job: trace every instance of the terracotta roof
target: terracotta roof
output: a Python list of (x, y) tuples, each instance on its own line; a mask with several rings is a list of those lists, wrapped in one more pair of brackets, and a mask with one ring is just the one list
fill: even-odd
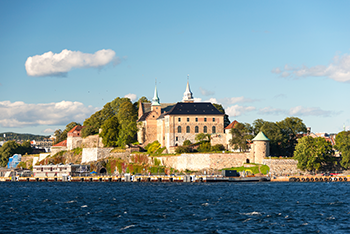
[(62, 146), (66, 147), (67, 145), (67, 140), (65, 140), (63, 141), (58, 143), (52, 146), (54, 147), (58, 146)]
[(82, 129), (83, 127), (84, 129), (84, 126), (80, 126), (78, 125), (76, 126), (67, 133), (73, 133), (75, 131), (81, 131)]
[(199, 102), (191, 103), (179, 102), (165, 115), (222, 115), (220, 116), (225, 115), (222, 113), (211, 104), (213, 103), (205, 102)]
[(229, 124), (225, 129), (231, 129), (235, 127), (237, 123), (238, 125), (239, 122), (235, 120)]

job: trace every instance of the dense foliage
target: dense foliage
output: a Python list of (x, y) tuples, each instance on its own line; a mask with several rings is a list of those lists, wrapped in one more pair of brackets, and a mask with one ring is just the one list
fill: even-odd
[(273, 156), (285, 156), (292, 157), (294, 152), (297, 141), (301, 136), (307, 132), (307, 129), (305, 125), (302, 120), (296, 117), (288, 117), (283, 120), (275, 123), (262, 120), (263, 119), (258, 119), (253, 122), (252, 130), (255, 135), (262, 131), (266, 136), (266, 137), (270, 139), (270, 154)]
[(249, 148), (248, 141), (249, 140), (251, 140), (253, 136), (250, 134), (251, 128), (249, 124), (247, 124), (237, 123), (230, 131), (232, 137), (229, 141), (229, 143), (235, 150), (239, 149), (241, 151), (245, 151)]
[[(45, 138), (49, 138), (50, 136), (35, 135), (31, 134), (22, 134), (10, 132), (2, 132), (4, 133), (0, 133), (0, 141), (10, 141), (14, 140), (19, 141), (25, 141), (30, 140), (41, 141), (45, 139)], [(4, 136), (5, 134), (5, 138)]]
[(294, 155), (294, 159), (298, 160), (297, 166), (299, 169), (306, 170), (310, 171), (319, 170), (323, 163), (327, 163), (332, 162), (332, 157), (334, 154), (331, 143), (327, 141), (323, 137), (318, 137), (314, 138), (310, 136), (306, 136), (298, 140), (297, 146), (296, 144)]
[(26, 141), (21, 144), (19, 144), (14, 141), (6, 141), (2, 147), (0, 147), (0, 164), (3, 168), (4, 167), (7, 165), (9, 158), (13, 156), (15, 154), (19, 154), (23, 155), (27, 153), (29, 154), (32, 153), (32, 149), (29, 141)]
[(335, 140), (335, 149), (339, 150), (341, 153), (342, 159), (340, 163), (341, 165), (342, 166), (347, 169), (350, 167), (350, 131), (343, 131), (339, 133), (338, 133)]

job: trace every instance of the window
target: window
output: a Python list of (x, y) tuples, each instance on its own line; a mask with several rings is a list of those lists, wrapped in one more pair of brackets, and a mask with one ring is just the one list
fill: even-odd
[(207, 133), (207, 126), (204, 126), (203, 128), (203, 132), (206, 133)]
[(199, 127), (197, 126), (195, 126), (195, 133), (198, 133), (199, 131)]
[(181, 122), (181, 118), (178, 118), (178, 122)]
[(216, 133), (216, 127), (214, 126), (212, 126), (212, 133)]
[(187, 126), (186, 129), (186, 133), (190, 133), (190, 126)]
[(187, 118), (187, 122), (191, 121), (190, 120), (190, 118)]
[(198, 118), (195, 118), (195, 122), (198, 122)]
[(181, 126), (178, 126), (177, 130), (178, 128), (178, 133), (181, 133)]
[(215, 122), (215, 118), (213, 118), (213, 122)]
[(176, 141), (178, 141), (178, 137), (176, 135)]
[(207, 122), (207, 118), (204, 118), (204, 122)]

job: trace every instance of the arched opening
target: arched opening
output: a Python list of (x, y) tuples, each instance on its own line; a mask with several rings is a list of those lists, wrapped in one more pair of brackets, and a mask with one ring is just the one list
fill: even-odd
[(106, 168), (101, 168), (99, 172), (101, 174), (106, 174), (107, 172)]
[(212, 126), (212, 133), (216, 133), (216, 127), (214, 126)]
[(195, 133), (199, 133), (199, 127), (197, 126), (195, 126)]
[(178, 126), (177, 131), (178, 129), (178, 133), (181, 133), (181, 126)]
[(207, 126), (204, 126), (203, 128), (203, 132), (206, 133), (207, 133)]
[(186, 133), (190, 133), (190, 126), (187, 126), (186, 129)]
[(246, 163), (250, 163), (250, 160), (248, 159), (246, 159)]

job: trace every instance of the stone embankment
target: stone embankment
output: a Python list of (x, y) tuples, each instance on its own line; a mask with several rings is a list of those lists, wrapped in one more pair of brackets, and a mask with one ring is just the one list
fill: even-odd
[(290, 175), (298, 175), (303, 173), (303, 171), (299, 170), (297, 167), (297, 165), (298, 161), (293, 159), (264, 159), (263, 162), (263, 164), (268, 165), (270, 169), (271, 175), (275, 176)]

